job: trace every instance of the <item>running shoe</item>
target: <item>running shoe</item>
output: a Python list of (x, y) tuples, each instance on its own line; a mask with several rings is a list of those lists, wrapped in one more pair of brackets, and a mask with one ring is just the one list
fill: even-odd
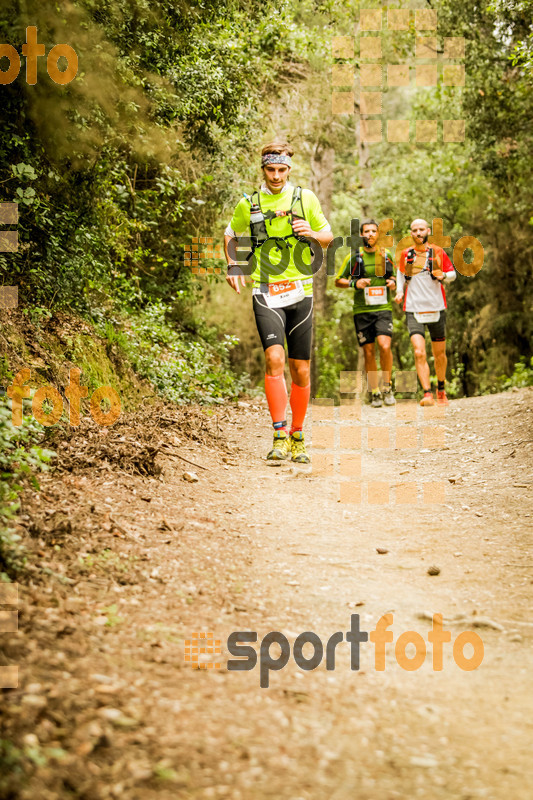
[(386, 406), (391, 406), (395, 404), (395, 400), (391, 385), (383, 389), (383, 401)]
[(369, 394), (369, 398), (371, 407), (376, 408), (380, 408), (383, 404), (381, 392), (378, 389), (377, 391), (373, 391)]
[(310, 458), (305, 449), (304, 436), (303, 431), (296, 431), (290, 436), (292, 455), (292, 461), (300, 463), (310, 463)]
[(447, 396), (445, 390), (438, 390), (437, 393), (437, 405), (447, 406), (449, 404)]
[(433, 406), (435, 403), (431, 390), (427, 392), (424, 392), (424, 395), (420, 402), (421, 407), (422, 406)]
[(273, 447), (267, 456), (267, 460), (284, 460), (288, 458), (291, 452), (291, 440), (286, 431), (283, 430), (274, 432)]

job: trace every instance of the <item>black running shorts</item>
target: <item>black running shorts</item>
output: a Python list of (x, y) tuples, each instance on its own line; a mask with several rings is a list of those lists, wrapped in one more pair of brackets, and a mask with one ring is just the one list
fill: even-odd
[(257, 327), (264, 351), (273, 345), (283, 345), (287, 339), (288, 358), (304, 360), (310, 360), (311, 356), (312, 332), (312, 316), (313, 300), (312, 296), (307, 296), (295, 304), (281, 308), (271, 308), (266, 305), (265, 298), (260, 294), (254, 294), (253, 299), (253, 306)]
[(358, 313), (354, 315), (354, 321), (357, 336), (360, 346), (374, 343), (377, 336), (383, 335), (392, 337), (393, 326), (392, 319), (392, 311), (386, 310)]
[(445, 341), (446, 321), (446, 311), (441, 309), (439, 319), (435, 322), (427, 323), (419, 322), (415, 317), (414, 312), (406, 312), (406, 322), (410, 337), (415, 334), (425, 335), (425, 327), (427, 327), (430, 334), (431, 341), (437, 342), (440, 341)]

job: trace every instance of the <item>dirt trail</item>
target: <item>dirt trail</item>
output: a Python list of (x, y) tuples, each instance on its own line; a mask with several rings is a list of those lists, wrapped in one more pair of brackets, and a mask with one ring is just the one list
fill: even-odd
[[(263, 458), (271, 442), (265, 406), (255, 401), (219, 413), (210, 425), (224, 436), (211, 447), (183, 436), (182, 428), (171, 421), (158, 433), (169, 445), (161, 478), (130, 475), (111, 464), (98, 473), (91, 468), (44, 479), (37, 507), (25, 502), (26, 543), (40, 554), (40, 565), (60, 575), (43, 584), (40, 570), (29, 586), (20, 586), (20, 631), (4, 636), (7, 662), (20, 664), (20, 689), (4, 690), (5, 734), (15, 742), (5, 797), (154, 799), (209, 798), (302, 800), (506, 798), (529, 800), (533, 794), (531, 747), (533, 728), (531, 580), (531, 390), (455, 401), (442, 420), (397, 423), (394, 409), (362, 409), (362, 479), (392, 484), (389, 504), (361, 504), (339, 502), (339, 479), (317, 474), (322, 462), (315, 444), (332, 440), (340, 459), (347, 423), (338, 418), (313, 425), (315, 472), (303, 466), (268, 467)], [(349, 644), (338, 644), (335, 670), (301, 671), (294, 662), (292, 648), (298, 633), (313, 630), (325, 644), (333, 632), (350, 630), (350, 615), (359, 613), (361, 629), (370, 632), (385, 613), (393, 613), (394, 642), (387, 645), (385, 671), (374, 669), (374, 643), (362, 643), (360, 670), (350, 670)], [(259, 643), (269, 631), (281, 631), (291, 643), (291, 658), (283, 670), (270, 672), (268, 688), (260, 688), (260, 668), (228, 672), (226, 641), (232, 631), (257, 631)], [(184, 642), (194, 632), (212, 631), (222, 643), (219, 669), (194, 670), (184, 659)], [(475, 630), (484, 643), (484, 661), (476, 671), (463, 671), (454, 661), (451, 644), (463, 630)], [(403, 631), (417, 631), (426, 640), (427, 658), (417, 671), (402, 670), (395, 657), (395, 643)], [(452, 641), (444, 645), (443, 671), (433, 671), (427, 635), (433, 613), (442, 613)], [(393, 435), (387, 447), (369, 448), (398, 427), (419, 431), (416, 449), (395, 449)], [(398, 481), (418, 485), (418, 504), (397, 504)], [(430, 423), (446, 428), (444, 448), (426, 431)], [(422, 502), (438, 499), (441, 482), (446, 485), (444, 503)], [(199, 476), (194, 484), (182, 479), (189, 469)], [(102, 432), (93, 432), (93, 442), (106, 439)]]

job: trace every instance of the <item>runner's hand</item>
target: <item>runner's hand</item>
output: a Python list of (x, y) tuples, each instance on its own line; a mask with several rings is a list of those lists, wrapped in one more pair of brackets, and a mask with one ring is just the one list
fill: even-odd
[(400, 293), (396, 294), (395, 298), (394, 298), (396, 303), (399, 304), (401, 303), (403, 298), (403, 294), (398, 294)]
[(437, 270), (433, 269), (432, 273), (433, 277), (440, 281), (444, 280), (444, 274), (442, 270)]
[(245, 278), (243, 274), (239, 275), (227, 275), (226, 280), (232, 288), (240, 295), (239, 278), (243, 288), (245, 285)]
[(396, 287), (396, 281), (393, 279), (390, 278), (386, 280), (386, 286), (391, 289), (395, 289)]
[(359, 279), (358, 279), (355, 285), (357, 289), (363, 289), (371, 285), (371, 279), (367, 278), (361, 278)]
[(310, 237), (312, 238), (314, 233), (308, 222), (306, 220), (298, 218), (294, 218), (292, 224), (293, 229), (298, 235)]

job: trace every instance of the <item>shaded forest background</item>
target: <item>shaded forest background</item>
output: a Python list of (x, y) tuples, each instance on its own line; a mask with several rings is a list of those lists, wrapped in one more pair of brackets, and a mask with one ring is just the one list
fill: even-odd
[[(445, 36), (466, 37), (465, 87), (408, 88), (384, 90), (384, 117), (467, 120), (464, 144), (420, 143), (360, 145), (355, 115), (331, 115), (331, 77), (333, 36), (354, 34), (359, 8), (358, 3), (305, 0), (297, 4), (247, 1), (190, 3), (171, 0), (74, 0), (68, 3), (8, 2), (0, 23), (0, 40), (21, 49), (27, 25), (36, 25), (47, 52), (55, 43), (69, 43), (78, 53), (80, 69), (74, 82), (59, 87), (46, 74), (46, 59), (40, 58), (37, 85), (26, 84), (24, 64), (16, 81), (1, 87), (0, 200), (19, 202), (19, 253), (0, 254), (0, 283), (19, 286), (19, 310), (38, 331), (57, 323), (59, 312), (83, 318), (110, 351), (172, 401), (218, 402), (262, 381), (261, 355), (247, 298), (233, 297), (222, 276), (195, 278), (184, 264), (183, 249), (197, 235), (219, 239), (241, 193), (259, 184), (257, 151), (273, 134), (289, 139), (296, 150), (294, 180), (317, 190), (336, 235), (348, 236), (352, 217), (394, 218), (396, 242), (406, 233), (412, 216), (441, 217), (453, 244), (464, 234), (476, 236), (485, 248), (485, 265), (475, 278), (458, 277), (449, 294), (449, 375), (452, 395), (486, 393), (530, 378), (532, 317), (529, 286), (533, 233), (532, 130), (532, 7), (530, 0), (509, 3), (468, 0), (408, 4), (437, 10), (439, 49)], [(315, 395), (336, 394), (339, 371), (358, 366), (349, 292), (338, 292), (322, 271), (316, 282)], [(382, 32), (384, 62), (412, 61), (414, 18), (407, 33)], [(404, 324), (396, 311), (395, 366), (412, 369), (413, 364)], [(86, 356), (77, 339), (65, 339), (63, 356), (84, 367)], [(5, 355), (0, 365), (2, 386), (12, 377), (13, 367)], [(95, 386), (101, 377), (96, 366), (88, 378)], [(359, 63), (357, 36), (354, 64)]]

